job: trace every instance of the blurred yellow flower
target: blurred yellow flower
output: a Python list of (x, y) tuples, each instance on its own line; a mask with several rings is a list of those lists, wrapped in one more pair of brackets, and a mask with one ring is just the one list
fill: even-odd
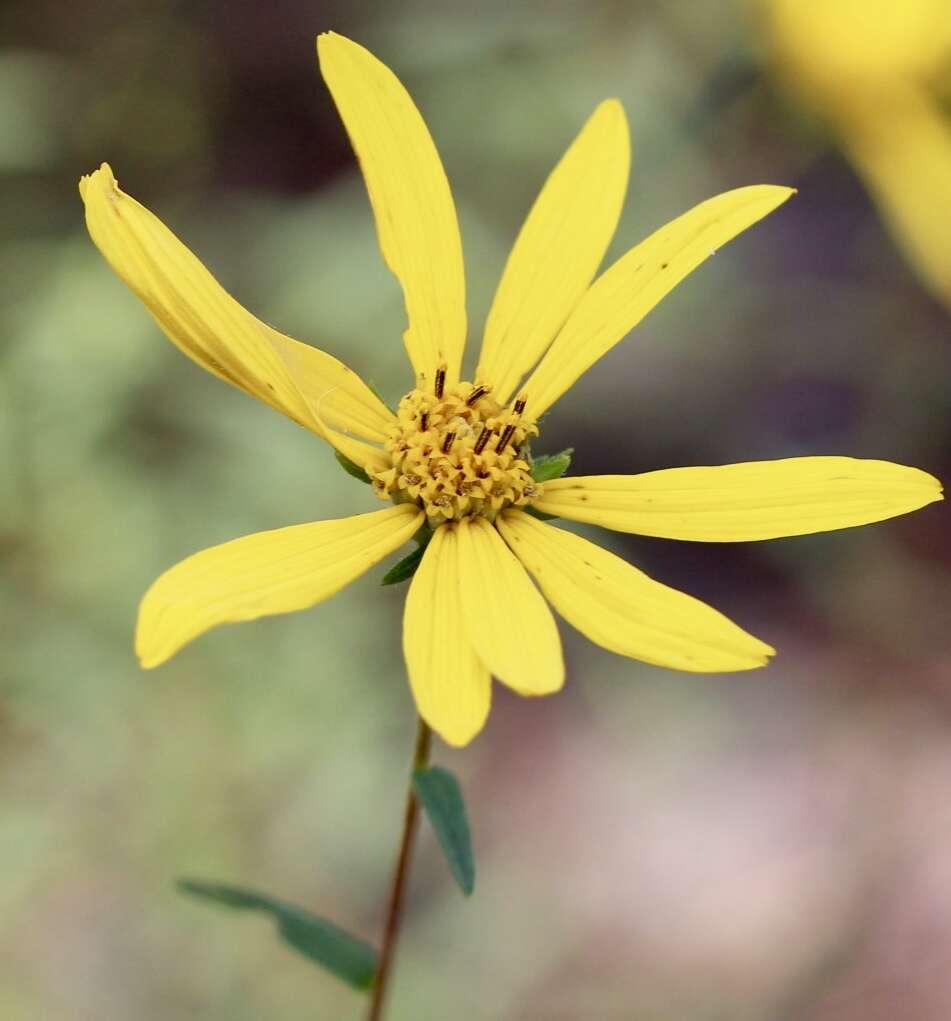
[(437, 151), (412, 100), (392, 72), (358, 44), (331, 33), (318, 39), (320, 66), (355, 148), (367, 184), (384, 259), (403, 287), (409, 326), (403, 337), (416, 380), (394, 415), (353, 372), (332, 356), (281, 335), (243, 309), (160, 221), (120, 189), (107, 164), (80, 182), (90, 234), (105, 257), (175, 344), (200, 365), (303, 424), (364, 470), (388, 508), (346, 519), (301, 525), (255, 534), (200, 552), (167, 571), (148, 589), (140, 609), (135, 646), (144, 667), (158, 666), (196, 636), (219, 624), (301, 609), (327, 598), (416, 535), (429, 539), (407, 595), (403, 647), (419, 714), (450, 744), (464, 745), (481, 729), (489, 711), (492, 675), (525, 696), (552, 693), (563, 685), (564, 669), (557, 627), (545, 599), (594, 642), (623, 655), (677, 669), (706, 672), (744, 670), (764, 665), (773, 650), (703, 603), (654, 581), (622, 560), (584, 539), (546, 523), (531, 510), (636, 533), (706, 541), (751, 540), (845, 527), (895, 516), (941, 498), (938, 482), (921, 471), (883, 462), (831, 457), (661, 471), (641, 475), (565, 478), (541, 484), (532, 477), (528, 441), (538, 433), (538, 420), (592, 364), (615, 345), (678, 283), (717, 249), (789, 198), (790, 188), (747, 186), (709, 199), (654, 233), (594, 279), (620, 215), (629, 169), (629, 141), (624, 111), (614, 99), (600, 104), (552, 173), (521, 229), (494, 297), (473, 382), (460, 379), (466, 324), (462, 247), (452, 197)]
[(772, 58), (780, 77), (797, 98), (828, 124), (865, 183), (882, 216), (918, 277), (940, 299), (951, 305), (951, 117), (939, 94), (951, 84), (951, 8), (946, 0), (824, 0), (810, 3), (803, 0), (759, 0)]

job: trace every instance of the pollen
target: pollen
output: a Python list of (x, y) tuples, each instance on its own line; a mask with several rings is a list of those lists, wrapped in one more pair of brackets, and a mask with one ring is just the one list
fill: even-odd
[(529, 440), (538, 433), (537, 426), (521, 423), (527, 399), (523, 394), (507, 409), (500, 406), (484, 383), (461, 382), (451, 387), (445, 386), (445, 373), (437, 369), (432, 393), (416, 388), (401, 399), (395, 422), (389, 429), (385, 446), (392, 465), (371, 475), (375, 493), (382, 499), (398, 503), (414, 502), (424, 510), (431, 526), (473, 515), (484, 515), (492, 521), (499, 512), (510, 506), (524, 506), (541, 496), (542, 487), (532, 479), (525, 449)]

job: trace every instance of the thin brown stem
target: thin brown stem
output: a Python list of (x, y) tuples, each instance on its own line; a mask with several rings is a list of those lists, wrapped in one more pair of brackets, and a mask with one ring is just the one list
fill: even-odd
[[(390, 889), (387, 915), (378, 965), (370, 997), (367, 1021), (380, 1021), (396, 944), (399, 933), (404, 895), (414, 843), (418, 811), (418, 802), (410, 779), (407, 794), (401, 843)], [(412, 770), (426, 767), (429, 760), (431, 741), (431, 730), (423, 720), (419, 717), (412, 766)]]

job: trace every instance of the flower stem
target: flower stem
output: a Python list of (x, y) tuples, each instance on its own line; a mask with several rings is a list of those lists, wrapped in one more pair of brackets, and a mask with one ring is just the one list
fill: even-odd
[[(403, 900), (413, 848), (419, 807), (410, 778), (407, 794), (401, 843), (390, 889), (387, 914), (379, 960), (371, 993), (367, 1021), (380, 1021), (397, 938), (399, 933)], [(431, 730), (421, 717), (418, 719), (412, 770), (426, 767), (429, 760), (431, 741)]]

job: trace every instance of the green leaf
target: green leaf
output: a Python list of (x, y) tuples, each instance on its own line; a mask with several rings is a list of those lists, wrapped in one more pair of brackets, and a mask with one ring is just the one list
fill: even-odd
[(384, 574), (381, 584), (386, 585), (397, 584), (410, 579), (415, 573), (421, 561), (426, 547), (421, 545), (399, 561)]
[(413, 770), (413, 785), (417, 796), (422, 804), (439, 841), (453, 876), (466, 897), (473, 893), (475, 877), (474, 859), (464, 800), (459, 784), (451, 772), (441, 767), (436, 766)]
[(359, 466), (337, 450), (335, 450), (334, 455), (341, 467), (351, 476), (367, 484), (371, 483), (369, 477), (362, 467)]
[(281, 938), (289, 945), (356, 989), (367, 990), (372, 985), (377, 965), (377, 952), (367, 943), (349, 934), (332, 923), (299, 908), (257, 892), (221, 884), (183, 879), (176, 883), (181, 892), (239, 910), (257, 910), (271, 915), (276, 923)]
[(531, 476), (536, 481), (542, 483), (562, 477), (570, 466), (573, 448), (567, 448), (558, 453), (550, 455), (543, 455), (533, 459), (531, 467)]

